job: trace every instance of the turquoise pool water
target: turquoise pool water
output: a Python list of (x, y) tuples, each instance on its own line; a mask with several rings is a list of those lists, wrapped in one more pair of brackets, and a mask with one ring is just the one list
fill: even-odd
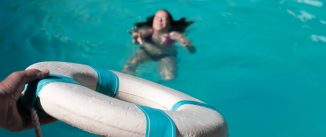
[[(178, 76), (174, 81), (166, 82), (161, 82), (155, 63), (148, 63), (139, 68), (139, 76), (179, 90), (198, 98), (218, 109), (224, 116), (228, 123), (230, 137), (321, 137), (326, 136), (326, 112), (324, 108), (326, 103), (326, 61), (326, 0), (190, 0), (162, 1), (146, 0), (142, 1), (132, 0), (39, 0), (1, 0), (0, 5), (0, 79), (5, 78), (10, 72), (23, 69), (29, 65), (41, 61), (66, 61), (94, 65), (120, 71), (137, 47), (132, 44), (127, 30), (131, 28), (134, 22), (141, 21), (159, 9), (164, 8), (172, 12), (175, 18), (186, 17), (196, 22), (187, 30), (187, 35), (198, 49), (197, 53), (193, 55), (187, 53), (185, 49), (179, 47), (178, 66)], [(60, 122), (56, 122), (42, 127), (43, 134), (47, 137), (68, 136), (90, 137), (95, 136)], [(0, 129), (0, 135), (11, 137), (34, 136), (33, 130), (29, 130), (13, 133)]]

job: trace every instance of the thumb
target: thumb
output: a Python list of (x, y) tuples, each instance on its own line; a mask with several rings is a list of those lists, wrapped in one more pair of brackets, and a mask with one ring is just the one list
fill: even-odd
[(5, 91), (9, 93), (7, 94), (14, 94), (15, 96), (19, 96), (23, 89), (25, 84), (33, 81), (37, 79), (41, 79), (45, 77), (49, 74), (49, 72), (48, 70), (44, 71), (42, 71), (35, 69), (30, 69), (28, 70), (27, 70), (15, 72), (10, 75), (5, 79), (3, 83), (5, 86)]
[(39, 71), (41, 70), (33, 69), (27, 69), (29, 70), (21, 71), (22, 78), (22, 82), (25, 83), (31, 82), (35, 80), (44, 78), (44, 77), (48, 76), (49, 72), (49, 70)]

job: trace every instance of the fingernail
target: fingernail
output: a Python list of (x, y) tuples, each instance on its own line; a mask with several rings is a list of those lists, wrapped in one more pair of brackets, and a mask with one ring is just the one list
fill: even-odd
[(47, 69), (43, 71), (45, 72), (43, 73), (47, 73), (47, 75), (50, 71)]
[(45, 69), (47, 70), (43, 70), (41, 74), (42, 74), (42, 77), (44, 77), (48, 75), (49, 74), (49, 70)]

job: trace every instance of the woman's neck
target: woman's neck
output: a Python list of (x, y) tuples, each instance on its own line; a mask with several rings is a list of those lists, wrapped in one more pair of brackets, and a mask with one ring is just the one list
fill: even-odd
[(159, 35), (168, 33), (168, 30), (166, 29), (162, 30), (155, 30), (154, 33), (159, 34)]

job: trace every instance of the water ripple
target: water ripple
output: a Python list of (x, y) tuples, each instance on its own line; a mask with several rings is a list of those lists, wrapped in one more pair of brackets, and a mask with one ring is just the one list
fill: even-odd
[(296, 18), (297, 18), (303, 22), (305, 22), (309, 20), (311, 20), (315, 18), (316, 18), (316, 16), (304, 10), (301, 10), (299, 14), (297, 14), (291, 10), (288, 9), (287, 11), (288, 13)]
[(326, 43), (326, 36), (316, 35), (317, 34), (312, 34), (310, 38), (311, 38), (312, 41), (317, 42), (321, 42)]
[(302, 3), (310, 5), (317, 7), (322, 7), (323, 6), (323, 2), (316, 0), (297, 0), (298, 3)]
[(326, 21), (324, 20), (320, 20), (320, 23), (326, 25)]

